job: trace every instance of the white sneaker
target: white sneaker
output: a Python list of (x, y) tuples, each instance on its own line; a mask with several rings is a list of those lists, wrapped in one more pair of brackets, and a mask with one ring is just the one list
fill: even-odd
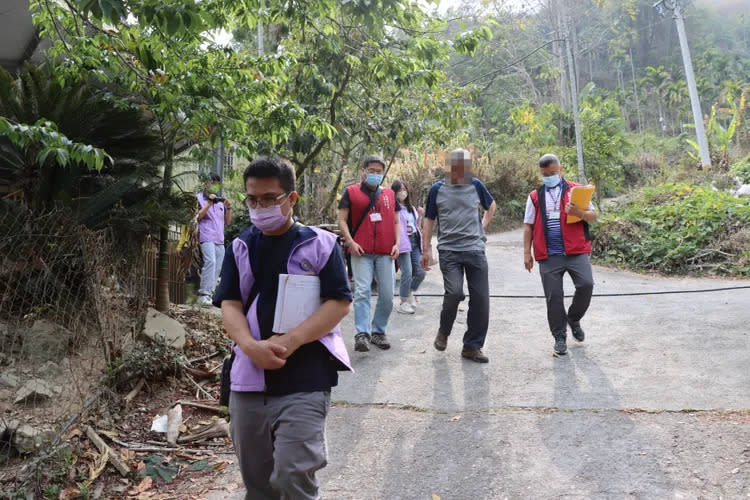
[(456, 319), (455, 321), (460, 324), (466, 324), (467, 320), (467, 310), (462, 307), (460, 307), (457, 314)]
[(407, 302), (410, 305), (416, 310), (417, 306), (417, 301), (416, 297), (412, 295)]
[(210, 297), (206, 295), (201, 295), (203, 296), (200, 296), (196, 303), (198, 306), (205, 307), (210, 307), (213, 305), (212, 302), (211, 297)]
[(397, 307), (397, 312), (403, 314), (415, 314), (416, 311), (415, 311), (414, 307), (407, 302), (403, 302)]

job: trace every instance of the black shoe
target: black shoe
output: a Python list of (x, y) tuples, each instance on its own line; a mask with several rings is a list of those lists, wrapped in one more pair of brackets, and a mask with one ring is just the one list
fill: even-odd
[(574, 324), (572, 322), (570, 325), (572, 333), (572, 335), (576, 341), (581, 342), (583, 342), (585, 338), (585, 334), (579, 323)]
[(489, 363), (489, 358), (483, 353), (481, 349), (470, 349), (464, 348), (461, 353), (462, 357), (478, 363)]
[(556, 337), (555, 340), (554, 350), (554, 354), (559, 356), (567, 354), (566, 338), (561, 336), (562, 337)]
[(438, 332), (434, 341), (434, 347), (439, 351), (445, 351), (445, 350), (447, 346), (448, 336), (439, 332)]
[(355, 335), (355, 351), (362, 352), (367, 352), (370, 350), (369, 345), (370, 341), (368, 333), (359, 333)]
[(371, 343), (377, 347), (384, 350), (390, 349), (391, 346), (386, 337), (385, 333), (373, 333), (371, 337)]

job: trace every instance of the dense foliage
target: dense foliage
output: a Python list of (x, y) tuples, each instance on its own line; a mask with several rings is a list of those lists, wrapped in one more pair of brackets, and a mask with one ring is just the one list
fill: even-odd
[[(499, 201), (498, 226), (520, 224), (527, 193), (539, 182), (534, 164), (541, 153), (554, 152), (563, 159), (566, 177), (578, 181), (570, 76), (578, 94), (586, 178), (597, 185), (597, 201), (645, 185), (676, 181), (693, 182), (698, 173), (691, 111), (674, 21), (657, 13), (651, 0), (463, 1), (439, 15), (432, 3), (413, 0), (296, 1), (268, 0), (30, 0), (33, 19), (41, 37), (51, 42), (44, 71), (2, 77), (3, 130), (52, 131), (69, 140), (68, 149), (43, 143), (54, 135), (37, 135), (35, 144), (3, 144), (3, 182), (24, 190), (27, 201), (38, 209), (67, 203), (89, 226), (158, 232), (165, 270), (167, 224), (190, 219), (173, 179), (177, 154), (189, 150), (196, 159), (210, 164), (219, 140), (243, 158), (276, 151), (296, 165), (301, 202), (298, 214), (307, 223), (332, 222), (336, 195), (344, 184), (358, 180), (360, 158), (377, 151), (394, 164), (389, 177), (404, 176), (422, 196), (427, 185), (440, 177), (444, 150), (466, 146), (474, 152), (477, 171)], [(690, 2), (684, 14), (717, 179), (702, 179), (723, 188), (732, 188), (733, 176), (746, 180), (750, 133), (746, 114), (750, 68), (750, 20), (739, 3)], [(166, 308), (165, 276), (161, 277), (159, 308)], [(243, 186), (234, 181), (227, 195), (240, 199)], [(89, 121), (77, 119), (84, 104)], [(570, 47), (573, 64), (570, 68), (565, 48)], [(262, 41), (256, 35), (258, 25), (264, 27)], [(104, 123), (118, 124), (107, 132)]]
[(712, 273), (724, 275), (750, 276), (750, 199), (734, 197), (728, 193), (716, 191), (710, 187), (681, 184), (667, 184), (662, 186), (644, 189), (641, 196), (614, 208), (604, 215), (595, 232), (594, 251), (602, 262), (643, 270), (663, 272), (668, 274), (683, 273)]

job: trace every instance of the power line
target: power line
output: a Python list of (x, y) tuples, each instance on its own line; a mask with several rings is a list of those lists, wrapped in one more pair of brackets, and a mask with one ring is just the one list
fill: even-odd
[[(525, 60), (543, 48), (555, 42), (564, 42), (566, 39), (554, 39), (546, 42), (532, 51), (516, 60), (502, 67), (482, 75), (466, 82), (458, 84), (461, 88), (489, 76), (493, 76), (497, 73), (516, 65)], [(605, 40), (575, 52), (577, 56), (581, 56), (611, 42), (606, 38)], [(633, 33), (639, 33), (656, 26), (664, 24), (665, 20), (661, 20), (634, 30)], [(472, 58), (468, 58), (453, 65), (456, 66), (472, 60)], [(538, 67), (550, 64), (554, 61), (549, 61), (533, 67)], [(691, 16), (685, 16), (686, 19)]]
[[(739, 285), (741, 286), (722, 287), (718, 288), (679, 290), (668, 290), (641, 292), (605, 293), (597, 294), (593, 294), (592, 297), (620, 297), (641, 296), (658, 295), (679, 294), (702, 293), (709, 293), (745, 289), (750, 289), (750, 285)], [(489, 298), (518, 299), (542, 299), (547, 298), (543, 295), (506, 294), (490, 294)], [(420, 297), (443, 297), (445, 294), (426, 294), (418, 293), (413, 296)], [(565, 297), (572, 297), (572, 295), (565, 295)]]
[(555, 39), (548, 41), (536, 48), (532, 51), (518, 59), (502, 67), (482, 75), (466, 82), (459, 84), (460, 88), (470, 84), (487, 77), (492, 76), (523, 61), (543, 48), (553, 43), (558, 42), (563, 42), (565, 39)]

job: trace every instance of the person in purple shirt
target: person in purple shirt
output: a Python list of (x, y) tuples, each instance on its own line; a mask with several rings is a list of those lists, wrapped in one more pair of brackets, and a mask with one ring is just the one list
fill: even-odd
[(213, 294), (216, 286), (225, 252), (224, 243), (224, 227), (230, 223), (232, 210), (231, 203), (228, 199), (221, 198), (218, 194), (221, 182), (221, 176), (213, 174), (203, 190), (197, 194), (200, 210), (197, 217), (200, 236), (200, 241), (203, 259), (198, 304), (207, 307), (211, 307)]
[(398, 261), (401, 272), (401, 278), (399, 292), (401, 302), (396, 312), (403, 314), (414, 314), (416, 310), (416, 299), (413, 294), (419, 287), (426, 275), (420, 264), (422, 252), (422, 245), (419, 221), (425, 211), (420, 207), (414, 207), (411, 202), (407, 185), (401, 180), (396, 179), (392, 184), (391, 188), (396, 194), (397, 202), (396, 207), (400, 220), (401, 234)]
[[(232, 440), (246, 491), (245, 499), (270, 500), (289, 499), (310, 500), (321, 498), (315, 473), (327, 465), (325, 426), (330, 405), (331, 389), (338, 384), (338, 371), (351, 370), (351, 363), (338, 324), (349, 312), (352, 299), (343, 253), (335, 234), (295, 222), (293, 212), (299, 198), (295, 188), (295, 170), (289, 163), (276, 157), (262, 157), (253, 161), (243, 173), (247, 197), (244, 201), (253, 225), (242, 231), (229, 247), (223, 264), (222, 279), (214, 299), (214, 305), (221, 307), (224, 327), (233, 341), (233, 361), (231, 367), (229, 409)], [(321, 306), (297, 326), (282, 335), (273, 330), (280, 274), (315, 276), (319, 277)]]

